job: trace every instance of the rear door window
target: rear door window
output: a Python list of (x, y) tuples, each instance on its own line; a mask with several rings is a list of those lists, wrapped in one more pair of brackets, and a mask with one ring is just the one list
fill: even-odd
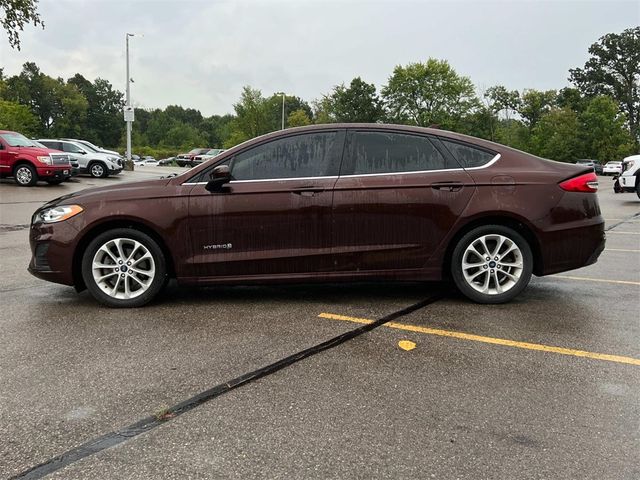
[(354, 175), (417, 172), (455, 168), (460, 168), (453, 161), (444, 157), (426, 136), (387, 132), (367, 131), (357, 131), (352, 133), (351, 137), (347, 145), (346, 150), (350, 163), (351, 171), (345, 173)]
[(460, 164), (464, 168), (471, 168), (484, 166), (496, 156), (496, 153), (466, 144), (448, 140), (449, 139), (440, 138), (440, 140)]

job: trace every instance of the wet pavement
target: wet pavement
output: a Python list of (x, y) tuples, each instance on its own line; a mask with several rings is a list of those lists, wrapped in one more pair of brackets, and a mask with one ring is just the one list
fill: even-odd
[[(0, 478), (8, 478), (104, 435), (153, 415), (211, 388), (420, 301), (440, 291), (445, 297), (376, 329), (218, 397), (147, 432), (64, 467), (46, 477), (65, 479), (108, 478), (557, 478), (640, 479), (640, 200), (633, 194), (613, 195), (610, 178), (601, 178), (600, 204), (608, 227), (607, 248), (596, 265), (559, 275), (533, 279), (526, 291), (510, 304), (490, 307), (470, 303), (442, 284), (378, 284), (254, 287), (181, 288), (171, 284), (162, 299), (142, 309), (114, 310), (97, 305), (86, 292), (78, 294), (71, 288), (42, 282), (26, 273), (29, 256), (27, 224), (33, 211), (45, 201), (87, 186), (151, 178), (181, 169), (146, 167), (106, 180), (85, 178), (62, 185), (19, 188), (9, 180), (0, 181), (0, 329)], [(412, 340), (417, 348), (408, 352), (397, 347), (400, 340)]]

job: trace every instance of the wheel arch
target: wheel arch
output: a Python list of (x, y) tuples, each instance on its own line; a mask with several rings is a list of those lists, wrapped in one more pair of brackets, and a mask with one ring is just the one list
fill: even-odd
[(131, 228), (147, 234), (157, 242), (165, 257), (167, 265), (167, 272), (170, 277), (175, 277), (175, 265), (171, 252), (162, 236), (153, 228), (144, 222), (138, 219), (130, 219), (123, 218), (119, 219), (112, 219), (92, 226), (84, 232), (77, 244), (73, 255), (72, 272), (74, 285), (77, 291), (83, 291), (86, 287), (82, 275), (82, 257), (89, 243), (98, 235), (112, 229), (121, 228)]
[(475, 228), (486, 225), (498, 225), (507, 227), (512, 229), (524, 237), (531, 249), (534, 261), (533, 272), (536, 275), (541, 275), (543, 271), (543, 260), (539, 241), (531, 225), (523, 219), (513, 216), (506, 215), (502, 213), (498, 213), (474, 218), (460, 226), (455, 232), (447, 246), (444, 258), (443, 269), (443, 277), (450, 278), (451, 262), (454, 249), (461, 238), (467, 233)]
[(16, 160), (11, 170), (12, 175), (14, 175), (17, 168), (22, 165), (27, 165), (33, 168), (36, 172), (37, 174), (37, 168), (35, 164), (30, 160), (23, 158), (19, 158), (21, 159)]

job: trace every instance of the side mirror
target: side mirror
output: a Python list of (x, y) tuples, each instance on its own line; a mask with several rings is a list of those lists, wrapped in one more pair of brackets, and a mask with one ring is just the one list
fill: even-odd
[(228, 183), (231, 179), (231, 175), (230, 170), (228, 165), (221, 165), (216, 167), (212, 170), (210, 175), (210, 179), (206, 186), (206, 190), (210, 192), (222, 192), (224, 185)]
[(79, 150), (77, 153), (84, 155), (86, 154), (86, 151), (82, 150)]

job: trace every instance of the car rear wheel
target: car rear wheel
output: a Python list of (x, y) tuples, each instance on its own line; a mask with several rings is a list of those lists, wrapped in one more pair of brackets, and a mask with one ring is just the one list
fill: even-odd
[(468, 298), (478, 303), (495, 304), (508, 302), (516, 296), (526, 287), (530, 280), (533, 268), (533, 257), (530, 246), (522, 236), (511, 228), (498, 225), (486, 225), (474, 229), (463, 236), (457, 244), (453, 252), (451, 266), (451, 273), (457, 288)]
[(166, 279), (166, 263), (163, 252), (156, 241), (144, 233), (130, 228), (123, 228), (108, 231), (99, 235), (91, 241), (84, 253), (82, 261), (82, 273), (85, 284), (92, 295), (100, 302), (111, 307), (139, 307), (151, 301), (164, 286)]
[(108, 171), (106, 167), (103, 163), (99, 162), (93, 162), (89, 167), (89, 172), (92, 177), (97, 178), (104, 178), (108, 176)]
[(34, 186), (37, 182), (38, 178), (36, 170), (30, 165), (26, 164), (20, 164), (15, 168), (14, 173), (14, 178), (16, 183), (21, 186)]

